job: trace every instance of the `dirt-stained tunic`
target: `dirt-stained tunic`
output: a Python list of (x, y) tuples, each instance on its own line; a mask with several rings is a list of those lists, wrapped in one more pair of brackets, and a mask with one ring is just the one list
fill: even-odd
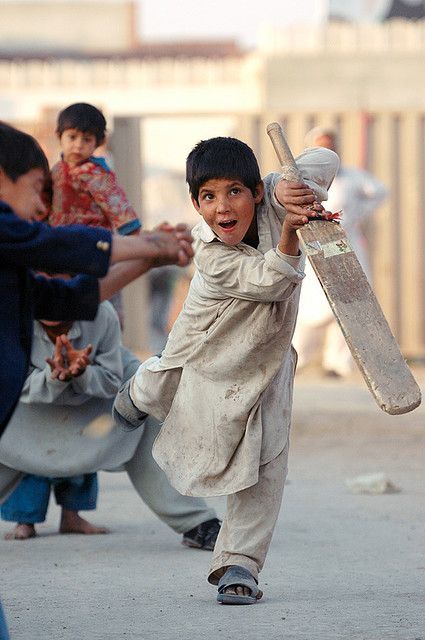
[[(175, 488), (183, 494), (205, 496), (230, 494), (254, 485), (258, 479), (259, 467), (274, 459), (286, 446), (290, 424), (293, 380), (296, 356), (291, 344), (297, 312), (300, 286), (303, 276), (304, 257), (286, 256), (276, 249), (286, 211), (274, 197), (274, 188), (281, 175), (274, 173), (265, 178), (265, 197), (256, 208), (259, 243), (257, 249), (243, 243), (233, 246), (221, 242), (205, 222), (201, 221), (193, 230), (196, 269), (184, 307), (174, 325), (162, 356), (149, 358), (139, 369), (132, 380), (130, 391), (132, 400), (137, 407), (164, 422), (153, 449), (154, 456)], [(304, 178), (316, 191), (320, 200), (326, 199), (328, 188), (338, 167), (338, 157), (328, 150), (316, 148), (305, 152), (296, 160)]]

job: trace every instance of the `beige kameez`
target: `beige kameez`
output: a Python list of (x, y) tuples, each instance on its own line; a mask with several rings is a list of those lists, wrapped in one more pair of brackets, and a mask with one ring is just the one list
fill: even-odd
[[(162, 356), (148, 359), (135, 374), (130, 387), (131, 399), (139, 409), (164, 422), (154, 447), (154, 457), (166, 473), (172, 485), (185, 495), (229, 495), (229, 511), (217, 543), (211, 571), (215, 572), (231, 562), (234, 555), (240, 556), (238, 564), (245, 565), (255, 576), (263, 564), (279, 508), (283, 487), (287, 456), (296, 355), (291, 346), (303, 273), (304, 257), (285, 256), (277, 248), (286, 211), (275, 198), (274, 188), (281, 175), (274, 173), (265, 177), (265, 197), (256, 208), (259, 243), (257, 249), (243, 243), (233, 246), (222, 243), (203, 220), (193, 229), (196, 271), (183, 309), (174, 325)], [(337, 155), (327, 149), (315, 148), (302, 153), (296, 161), (304, 179), (314, 188), (320, 200), (324, 200), (338, 166)], [(250, 504), (252, 525), (263, 530), (256, 533), (256, 553), (245, 548), (244, 539), (236, 535), (229, 547), (230, 532), (238, 530), (237, 520), (247, 525), (246, 499)], [(229, 523), (232, 504), (238, 505)], [(263, 475), (268, 477), (266, 485), (262, 482)]]

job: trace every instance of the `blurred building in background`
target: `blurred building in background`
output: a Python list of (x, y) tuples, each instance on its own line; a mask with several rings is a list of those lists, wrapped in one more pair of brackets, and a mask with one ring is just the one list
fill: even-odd
[(71, 0), (2, 0), (0, 11), (0, 51), (10, 52), (33, 53), (38, 51), (58, 53), (113, 52), (127, 51), (136, 45), (138, 40), (136, 24), (136, 6), (131, 0)]
[[(368, 231), (370, 241), (375, 291), (407, 357), (425, 358), (425, 260), (421, 242), (425, 235), (425, 84), (422, 80), (425, 66), (425, 20), (388, 18), (404, 6), (420, 13), (424, 2), (329, 2), (330, 16), (338, 9), (338, 18), (316, 26), (280, 28), (275, 25), (261, 29), (257, 47), (247, 52), (232, 41), (149, 44), (138, 41), (135, 29), (135, 3), (123, 0), (92, 0), (88, 2), (2, 0), (0, 7), (0, 117), (35, 134), (53, 161), (58, 151), (53, 133), (57, 111), (75, 101), (92, 102), (104, 110), (112, 135), (111, 152), (115, 167), (147, 227), (163, 219), (195, 221), (184, 181), (184, 161), (189, 150), (199, 139), (219, 135), (237, 135), (251, 144), (258, 156), (263, 173), (277, 168), (274, 152), (264, 130), (268, 121), (279, 120), (285, 127), (294, 153), (302, 151), (304, 134), (315, 125), (332, 125), (339, 131), (343, 163), (368, 168), (389, 187), (391, 195)], [(74, 28), (69, 7), (80, 12), (78, 24), (85, 23), (86, 36)], [(359, 10), (367, 5), (372, 20), (362, 22)], [(54, 5), (55, 22), (49, 21), (46, 5)], [(358, 10), (356, 15), (343, 12), (344, 7)], [(36, 21), (33, 7), (41, 8)], [(44, 30), (39, 32), (41, 16)]]

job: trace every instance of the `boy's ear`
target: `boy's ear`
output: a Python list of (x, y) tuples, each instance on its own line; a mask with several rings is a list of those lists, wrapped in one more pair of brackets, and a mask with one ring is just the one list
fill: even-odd
[(195, 199), (193, 195), (191, 195), (191, 200), (194, 207), (200, 215), (200, 206), (196, 199)]
[(259, 204), (263, 198), (264, 196), (264, 184), (262, 180), (256, 185), (255, 192), (255, 194), (254, 198), (255, 204)]
[(100, 139), (97, 143), (97, 147), (101, 146), (105, 143), (106, 137), (107, 136), (102, 136), (104, 137)]

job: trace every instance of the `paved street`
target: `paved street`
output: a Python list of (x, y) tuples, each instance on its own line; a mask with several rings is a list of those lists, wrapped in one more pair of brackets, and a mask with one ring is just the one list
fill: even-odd
[[(215, 589), (205, 582), (209, 552), (189, 550), (180, 544), (180, 538), (151, 515), (134, 492), (125, 474), (100, 474), (100, 505), (92, 520), (109, 526), (113, 532), (106, 537), (56, 536), (59, 509), (53, 504), (38, 538), (23, 542), (0, 541), (1, 573), (0, 591), (13, 640), (115, 640), (122, 639), (158, 640), (297, 639), (314, 640), (425, 640), (425, 499), (425, 406), (406, 416), (390, 417), (381, 412), (358, 377), (348, 382), (324, 381), (311, 375), (297, 378), (289, 477), (280, 518), (260, 583), (265, 595), (260, 604), (249, 607), (223, 607), (215, 603)], [(352, 495), (343, 482), (348, 477), (383, 471), (402, 491), (383, 495)], [(213, 502), (221, 513), (225, 504), (220, 499)], [(6, 523), (0, 523), (1, 536), (10, 528)]]

